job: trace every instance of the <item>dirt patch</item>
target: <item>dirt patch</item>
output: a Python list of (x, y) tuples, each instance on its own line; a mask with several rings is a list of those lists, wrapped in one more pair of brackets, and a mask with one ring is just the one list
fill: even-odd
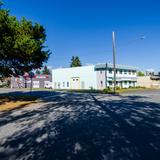
[(0, 96), (0, 111), (4, 111), (13, 110), (19, 108), (21, 108), (33, 103), (36, 103), (37, 97), (30, 96), (26, 95), (25, 96), (23, 95), (17, 95), (19, 96), (15, 95), (17, 96), (13, 95), (7, 95), (9, 96), (4, 95), (2, 96)]
[(35, 103), (37, 102), (35, 101), (12, 101), (10, 102), (6, 102), (0, 105), (0, 111), (4, 112), (5, 111), (12, 110), (24, 107), (30, 104)]

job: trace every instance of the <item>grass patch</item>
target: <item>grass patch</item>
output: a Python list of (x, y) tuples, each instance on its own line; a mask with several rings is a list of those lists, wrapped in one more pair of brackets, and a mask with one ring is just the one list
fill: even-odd
[(149, 88), (139, 87), (141, 88), (127, 88), (119, 89), (115, 92), (122, 93), (127, 92), (138, 91), (149, 90), (153, 90)]
[(68, 92), (75, 93), (94, 93), (107, 94), (113, 94), (115, 93), (111, 90), (106, 89), (102, 90), (90, 89), (75, 89), (77, 90), (73, 89), (57, 89), (52, 91), (56, 91)]
[(66, 92), (77, 93), (93, 93), (108, 94), (115, 94), (119, 95), (121, 93), (125, 92), (138, 91), (149, 90), (153, 90), (148, 88), (142, 87), (137, 87), (123, 88), (117, 87), (116, 89), (116, 93), (113, 92), (113, 88), (107, 87), (109, 88), (106, 88), (102, 90), (88, 89), (83, 90), (81, 89), (75, 90), (71, 89), (67, 90), (69, 89), (64, 90), (66, 89), (58, 89), (53, 91), (61, 91), (65, 92), (66, 90)]

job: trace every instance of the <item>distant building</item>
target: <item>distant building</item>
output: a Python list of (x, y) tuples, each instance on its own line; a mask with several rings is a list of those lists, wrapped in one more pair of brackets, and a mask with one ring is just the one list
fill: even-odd
[[(79, 67), (67, 68), (53, 69), (52, 72), (52, 85), (53, 89), (96, 89), (101, 90), (107, 87), (113, 87), (113, 79), (114, 81), (113, 74), (113, 65), (111, 64), (99, 64), (97, 65), (85, 66)], [(133, 67), (122, 65), (116, 65), (116, 82), (118, 87), (125, 88), (133, 87), (137, 85), (137, 77), (136, 73), (137, 69)]]
[(160, 87), (160, 76), (156, 75), (156, 77), (154, 74), (153, 76), (149, 76), (137, 77), (137, 85), (143, 87), (150, 88), (154, 88), (159, 89)]
[[(52, 88), (52, 76), (50, 75), (35, 75), (33, 79), (33, 88)], [(19, 76), (17, 77), (12, 77), (11, 80), (11, 88), (26, 88), (24, 87), (29, 88), (31, 85), (31, 79), (27, 75), (25, 79), (23, 76)]]
[(145, 71), (145, 75), (148, 76), (154, 75), (155, 72), (154, 69), (148, 69)]

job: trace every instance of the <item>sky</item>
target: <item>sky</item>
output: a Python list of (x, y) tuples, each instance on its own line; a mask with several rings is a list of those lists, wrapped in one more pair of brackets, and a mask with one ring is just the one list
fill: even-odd
[[(79, 56), (83, 65), (102, 63), (112, 63), (112, 31), (115, 31), (116, 37), (116, 63), (121, 64), (138, 67), (141, 70), (151, 69), (160, 70), (160, 1), (156, 0), (3, 0), (5, 4), (3, 7), (9, 9), (11, 15), (15, 15), (18, 19), (25, 17), (29, 20), (40, 23), (45, 27), (47, 36), (46, 44), (52, 53), (48, 61), (47, 65), (54, 68), (63, 67), (69, 67), (71, 58), (73, 56)], [(145, 39), (140, 39), (143, 35)]]

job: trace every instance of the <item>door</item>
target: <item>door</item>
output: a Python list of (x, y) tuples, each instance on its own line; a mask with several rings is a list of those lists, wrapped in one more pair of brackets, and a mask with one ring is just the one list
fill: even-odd
[(80, 78), (78, 77), (72, 77), (71, 80), (71, 88), (74, 89), (80, 89)]

